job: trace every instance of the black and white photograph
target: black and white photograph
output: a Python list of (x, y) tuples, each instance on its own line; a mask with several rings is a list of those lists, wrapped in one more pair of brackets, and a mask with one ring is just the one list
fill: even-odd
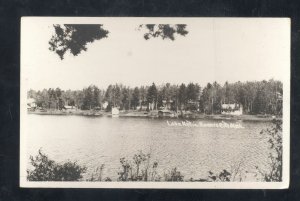
[(137, 188), (199, 189), (203, 188), (264, 189), (280, 189), (289, 187), (290, 122), (290, 20), (286, 18), (204, 18), (104, 17), (23, 17), (21, 21), (20, 126), (20, 187), (55, 188)]

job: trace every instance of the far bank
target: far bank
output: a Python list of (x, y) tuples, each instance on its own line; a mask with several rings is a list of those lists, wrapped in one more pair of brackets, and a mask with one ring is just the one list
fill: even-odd
[(189, 119), (204, 119), (227, 120), (233, 120), (256, 121), (271, 121), (275, 119), (283, 119), (279, 116), (265, 115), (252, 115), (248, 114), (236, 115), (212, 114), (205, 114), (197, 112), (189, 112), (191, 111), (182, 112), (164, 111), (164, 113), (158, 110), (149, 111), (120, 111), (118, 115), (112, 115), (111, 112), (100, 111), (90, 110), (76, 110), (72, 111), (56, 110), (38, 110), (34, 111), (28, 111), (28, 114), (45, 115), (74, 115), (94, 117), (108, 116), (125, 117), (148, 118), (156, 118)]

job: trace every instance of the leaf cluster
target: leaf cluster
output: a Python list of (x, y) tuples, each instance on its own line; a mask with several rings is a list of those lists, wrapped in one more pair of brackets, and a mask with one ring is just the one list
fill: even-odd
[(86, 172), (86, 167), (82, 167), (75, 162), (71, 162), (69, 161), (61, 164), (57, 163), (53, 160), (49, 159), (47, 155), (43, 153), (40, 148), (38, 155), (34, 157), (30, 155), (30, 163), (33, 167), (33, 169), (28, 169), (27, 172), (27, 180), (32, 181), (77, 181), (81, 179), (82, 178), (82, 174)]
[(159, 37), (163, 39), (169, 39), (173, 41), (175, 40), (175, 35), (185, 36), (189, 33), (188, 32), (186, 29), (186, 24), (177, 24), (173, 25), (169, 24), (143, 24), (138, 27), (140, 28), (145, 27), (147, 31), (144, 35), (144, 39), (147, 40), (148, 40), (151, 38), (157, 38)]
[(80, 51), (86, 51), (87, 49), (86, 45), (95, 41), (95, 40), (99, 40), (108, 36), (109, 31), (105, 30), (101, 24), (67, 24), (61, 25), (58, 24), (54, 25), (55, 33), (51, 38), (49, 42), (50, 47), (49, 50), (56, 52), (63, 61), (65, 53), (69, 50), (72, 55), (76, 56), (82, 52)]

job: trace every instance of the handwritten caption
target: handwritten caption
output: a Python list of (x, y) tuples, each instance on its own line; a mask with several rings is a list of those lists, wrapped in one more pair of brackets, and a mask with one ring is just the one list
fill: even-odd
[(237, 122), (233, 123), (224, 122), (224, 121), (216, 123), (209, 123), (197, 122), (193, 122), (186, 120), (180, 122), (176, 121), (168, 121), (167, 119), (167, 124), (168, 126), (181, 127), (192, 127), (209, 128), (230, 128), (239, 129), (243, 129), (245, 128), (241, 124)]

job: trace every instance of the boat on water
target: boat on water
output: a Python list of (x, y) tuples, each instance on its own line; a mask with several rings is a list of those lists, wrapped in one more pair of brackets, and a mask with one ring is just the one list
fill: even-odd
[(119, 109), (115, 107), (113, 107), (112, 110), (112, 116), (114, 117), (118, 117), (119, 115)]

